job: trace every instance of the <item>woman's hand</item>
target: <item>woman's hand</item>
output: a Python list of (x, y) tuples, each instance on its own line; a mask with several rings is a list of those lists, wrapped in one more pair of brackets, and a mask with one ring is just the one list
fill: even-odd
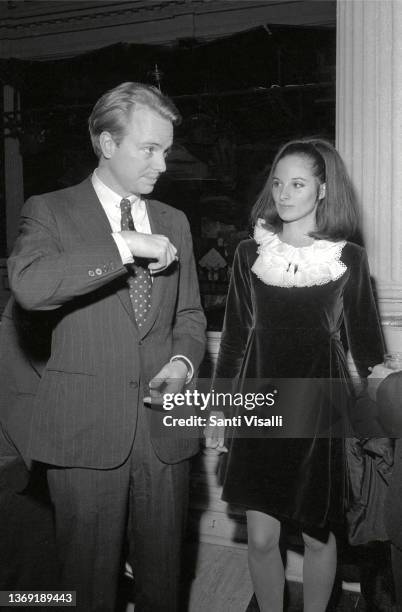
[(382, 380), (395, 371), (386, 367), (382, 363), (376, 365), (372, 368), (368, 368), (372, 371), (371, 372), (367, 379), (367, 391), (370, 398), (374, 401), (376, 401), (377, 390)]
[[(219, 452), (229, 452), (225, 444), (224, 436), (225, 430), (225, 426), (218, 424), (224, 418), (224, 414), (220, 411), (210, 411), (208, 419), (208, 423), (204, 430), (205, 444), (206, 448), (210, 448), (215, 449)], [(211, 416), (212, 417), (212, 424), (211, 421)]]

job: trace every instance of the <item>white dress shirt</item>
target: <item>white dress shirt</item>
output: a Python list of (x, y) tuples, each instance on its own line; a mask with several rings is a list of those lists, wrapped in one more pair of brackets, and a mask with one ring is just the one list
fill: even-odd
[[(120, 195), (115, 192), (102, 182), (95, 169), (91, 178), (94, 189), (109, 221), (112, 231), (112, 235), (115, 241), (124, 265), (134, 262), (132, 254), (120, 232), (121, 230), (121, 212), (120, 203), (122, 199)], [(131, 204), (131, 212), (136, 231), (146, 234), (152, 234), (145, 202), (137, 196), (128, 194), (125, 198), (130, 200)]]
[[(99, 177), (95, 169), (91, 178), (93, 187), (111, 226), (112, 236), (115, 241), (121, 257), (123, 266), (134, 262), (133, 256), (126, 242), (121, 234), (121, 211), (120, 204), (122, 197), (107, 186)], [(130, 200), (131, 204), (131, 213), (136, 231), (145, 234), (152, 234), (145, 201), (137, 196), (131, 194), (124, 197)], [(179, 359), (184, 361), (188, 369), (186, 384), (190, 382), (194, 374), (194, 369), (190, 360), (185, 355), (174, 355), (170, 361)], [(153, 281), (152, 274), (150, 279)]]

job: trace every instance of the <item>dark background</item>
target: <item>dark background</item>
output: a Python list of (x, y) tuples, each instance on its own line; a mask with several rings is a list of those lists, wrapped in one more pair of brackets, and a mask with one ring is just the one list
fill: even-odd
[[(280, 26), (271, 24), (208, 42), (185, 38), (172, 45), (119, 44), (67, 59), (46, 61), (0, 60), (0, 76), (3, 82), (11, 85), (20, 93), (21, 115), (10, 113), (5, 118), (8, 127), (19, 138), (24, 165), (24, 197), (72, 185), (87, 176), (97, 164), (88, 137), (87, 120), (93, 105), (102, 93), (126, 80), (152, 83), (174, 99), (183, 117), (183, 123), (176, 129), (174, 149), (168, 159), (168, 171), (160, 180), (152, 196), (186, 212), (191, 224), (197, 261), (212, 248), (217, 248), (228, 265), (218, 271), (199, 268), (201, 289), (210, 329), (221, 329), (223, 311), (232, 256), (237, 243), (249, 233), (249, 212), (266, 176), (274, 154), (281, 144), (290, 139), (315, 135), (334, 140), (335, 128), (335, 28)], [(1, 256), (5, 256), (5, 231), (0, 236)], [(0, 222), (4, 220), (4, 205), (0, 210)]]

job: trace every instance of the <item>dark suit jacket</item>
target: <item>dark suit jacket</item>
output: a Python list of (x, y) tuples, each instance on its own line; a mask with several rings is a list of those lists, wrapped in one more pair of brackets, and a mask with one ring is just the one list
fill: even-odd
[(402, 549), (402, 370), (391, 374), (382, 381), (377, 391), (377, 402), (379, 409), (379, 420), (383, 419), (384, 423), (384, 427), (388, 433), (394, 437), (398, 434), (399, 438), (395, 441), (394, 460), (394, 464), (385, 505), (385, 520), (387, 532), (392, 542), (397, 546)]
[(30, 460), (24, 453), (27, 447), (27, 432), (26, 423), (30, 418), (41, 374), (49, 356), (51, 334), (50, 317), (43, 313), (29, 313), (20, 308), (11, 297), (2, 315), (0, 330), (0, 486), (5, 484), (15, 490), (21, 490), (28, 484)]
[[(12, 290), (19, 305), (25, 310), (48, 312), (53, 326), (51, 353), (38, 386), (34, 406), (27, 424), (27, 455), (37, 460), (56, 465), (107, 468), (118, 466), (128, 457), (135, 433), (137, 412), (148, 382), (174, 354), (186, 355), (197, 369), (204, 353), (205, 333), (205, 319), (201, 309), (188, 222), (184, 214), (160, 202), (148, 201), (147, 206), (152, 232), (166, 235), (177, 248), (179, 261), (153, 278), (152, 306), (145, 325), (140, 331), (136, 324), (127, 288), (127, 272), (111, 234), (110, 224), (88, 178), (87, 179), (77, 186), (30, 198), (22, 210), (20, 233), (9, 261), (9, 277)], [(152, 439), (153, 448), (163, 462), (174, 463), (194, 454), (198, 448), (198, 440), (172, 439), (161, 436)]]

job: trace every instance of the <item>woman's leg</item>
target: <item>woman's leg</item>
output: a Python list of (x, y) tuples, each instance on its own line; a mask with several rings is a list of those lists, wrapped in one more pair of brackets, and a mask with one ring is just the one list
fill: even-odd
[(249, 510), (247, 514), (248, 533), (248, 559), (250, 572), (260, 612), (282, 612), (284, 591), (285, 577), (284, 569), (279, 548), (280, 522), (276, 519), (264, 513)]
[(305, 548), (303, 568), (303, 590), (304, 612), (325, 612), (332, 590), (335, 578), (337, 563), (337, 555), (336, 540), (334, 535), (331, 531), (327, 543), (323, 543), (303, 533), (303, 539), (305, 544)]

